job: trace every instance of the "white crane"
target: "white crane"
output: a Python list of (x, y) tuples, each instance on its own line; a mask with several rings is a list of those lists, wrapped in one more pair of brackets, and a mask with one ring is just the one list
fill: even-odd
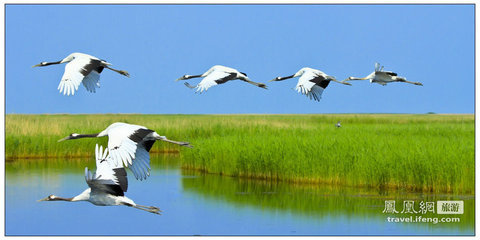
[(338, 128), (342, 127), (341, 126), (341, 121), (338, 121), (335, 126)]
[(103, 152), (103, 147), (98, 148), (98, 143), (95, 148), (96, 164), (97, 169), (93, 175), (88, 169), (88, 167), (85, 168), (85, 179), (89, 187), (79, 195), (69, 198), (65, 198), (53, 195), (47, 197), (37, 201), (67, 201), (71, 202), (82, 201), (87, 201), (99, 206), (108, 206), (123, 205), (150, 212), (156, 214), (160, 214), (161, 210), (159, 208), (152, 206), (147, 206), (136, 204), (135, 202), (124, 195), (128, 187), (127, 173), (123, 167), (114, 167), (110, 161), (111, 159), (109, 154), (107, 157), (108, 149)]
[(383, 86), (384, 86), (388, 83), (395, 82), (403, 82), (418, 85), (423, 86), (423, 84), (419, 82), (415, 82), (407, 81), (405, 77), (398, 76), (397, 73), (389, 71), (383, 71), (384, 67), (382, 65), (381, 68), (379, 63), (375, 63), (375, 71), (370, 74), (364, 78), (350, 77), (342, 81), (343, 82), (353, 80), (370, 80), (371, 83), (377, 83)]
[(207, 91), (211, 87), (220, 84), (222, 84), (228, 81), (238, 79), (254, 85), (262, 88), (267, 89), (266, 85), (262, 83), (253, 82), (248, 78), (246, 73), (240, 72), (238, 70), (231, 68), (219, 65), (215, 65), (208, 70), (204, 73), (200, 75), (185, 75), (175, 81), (191, 79), (194, 78), (204, 77), (200, 83), (195, 86), (191, 86), (187, 81), (185, 84), (186, 86), (192, 89), (196, 88), (196, 92), (200, 92)]
[(58, 87), (59, 92), (66, 96), (73, 95), (77, 89), (82, 82), (88, 92), (95, 92), (95, 89), (100, 87), (100, 73), (106, 68), (128, 77), (129, 77), (129, 73), (127, 71), (114, 69), (109, 66), (111, 64), (105, 61), (90, 55), (81, 53), (72, 53), (62, 60), (55, 62), (42, 62), (32, 67), (38, 67), (69, 62), (65, 66), (65, 70)]
[(116, 122), (107, 127), (106, 129), (99, 133), (93, 134), (83, 134), (73, 133), (62, 139), (58, 140), (58, 142), (75, 139), (90, 137), (101, 137), (108, 136), (108, 150), (110, 151), (111, 161), (115, 167), (122, 166), (128, 167), (133, 173), (136, 179), (144, 180), (149, 176), (150, 162), (149, 152), (156, 140), (165, 141), (187, 147), (193, 147), (187, 142), (180, 142), (167, 139), (165, 136), (161, 136), (154, 131), (142, 126), (118, 122)]
[(329, 85), (330, 81), (333, 81), (347, 85), (352, 85), (349, 83), (337, 81), (335, 77), (330, 76), (319, 70), (314, 69), (306, 67), (304, 67), (294, 74), (289, 76), (283, 77), (278, 77), (268, 82), (277, 81), (282, 81), (291, 78), (300, 77), (296, 86), (295, 90), (302, 94), (306, 95), (308, 97), (317, 101), (320, 101), (322, 94), (324, 90)]

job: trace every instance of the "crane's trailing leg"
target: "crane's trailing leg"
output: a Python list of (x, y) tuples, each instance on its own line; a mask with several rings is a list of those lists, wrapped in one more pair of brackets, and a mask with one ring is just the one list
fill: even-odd
[(419, 82), (415, 82), (407, 81), (406, 80), (402, 82), (413, 84), (416, 85), (423, 86), (423, 84)]
[(260, 83), (254, 82), (246, 78), (239, 78), (242, 80), (246, 82), (256, 86), (259, 87), (266, 89), (268, 89), (266, 85), (262, 83)]
[(123, 70), (119, 70), (112, 68), (108, 66), (104, 66), (109, 69), (125, 76), (130, 77), (130, 76), (128, 72)]
[(339, 81), (335, 79), (329, 79), (332, 81), (343, 84), (351, 86), (353, 85), (347, 82), (344, 81), (346, 80), (340, 81)]
[(356, 80), (365, 80), (370, 79), (368, 77), (362, 78), (350, 77), (346, 79), (341, 82), (344, 83), (347, 81)]
[(137, 205), (139, 204), (132, 206), (133, 207), (137, 209), (138, 209), (150, 212), (156, 214), (161, 215), (162, 210), (159, 209), (159, 208), (152, 206)]
[(168, 139), (164, 136), (160, 136), (159, 140), (160, 140), (176, 144), (182, 146), (192, 148), (194, 147), (188, 142), (183, 142), (170, 140)]
[(402, 77), (396, 77), (395, 80), (396, 82), (400, 82), (409, 83), (411, 84), (423, 86), (423, 84), (419, 82), (415, 82), (407, 81), (406, 78)]

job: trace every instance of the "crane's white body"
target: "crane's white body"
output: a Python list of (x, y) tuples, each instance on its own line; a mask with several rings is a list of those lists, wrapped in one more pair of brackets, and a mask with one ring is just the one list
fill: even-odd
[(383, 86), (387, 85), (388, 83), (397, 82), (402, 82), (414, 84), (423, 86), (423, 84), (419, 82), (413, 82), (407, 81), (405, 77), (398, 76), (397, 73), (390, 71), (383, 71), (384, 67), (379, 64), (380, 63), (375, 63), (375, 71), (363, 78), (351, 77), (348, 78), (343, 81), (356, 80), (369, 80), (371, 84), (372, 83), (376, 83), (379, 84)]
[(94, 56), (82, 53), (72, 53), (65, 58), (58, 62), (43, 62), (33, 67), (55, 64), (67, 63), (65, 66), (65, 70), (57, 89), (64, 95), (74, 95), (80, 85), (83, 84), (87, 91), (94, 93), (100, 86), (100, 74), (105, 67), (128, 77), (129, 76), (128, 72), (121, 70), (117, 70), (109, 67), (111, 64)]
[(200, 76), (204, 77), (196, 87), (196, 92), (201, 92), (206, 91), (211, 87), (219, 84), (220, 83), (215, 82), (227, 78), (230, 76), (231, 80), (241, 77), (244, 74), (241, 74), (238, 70), (223, 66), (217, 65), (212, 67), (207, 71)]
[(302, 68), (294, 74), (290, 76), (284, 77), (278, 77), (270, 81), (282, 81), (291, 78), (300, 77), (295, 88), (296, 91), (304, 95), (305, 95), (311, 99), (318, 101), (321, 99), (323, 92), (329, 84), (331, 80), (337, 82), (347, 85), (351, 85), (352, 84), (337, 81), (335, 77), (330, 76), (319, 70), (311, 68), (306, 67)]
[(168, 139), (164, 136), (160, 136), (158, 133), (143, 126), (118, 122), (116, 122), (107, 127), (106, 129), (97, 134), (80, 134), (74, 133), (59, 141), (74, 139), (85, 137), (101, 137), (108, 136), (108, 149), (110, 153), (110, 160), (109, 160), (114, 167), (120, 167), (124, 166), (130, 169), (136, 178), (142, 180), (147, 178), (150, 174), (150, 161), (149, 152), (155, 141), (159, 140), (168, 142), (188, 147), (193, 147), (187, 142), (179, 142)]
[(128, 206), (158, 214), (161, 210), (155, 207), (139, 205), (129, 198), (124, 195), (128, 188), (128, 182), (127, 175), (123, 167), (113, 167), (111, 160), (112, 160), (108, 154), (108, 148), (103, 151), (103, 147), (99, 147), (96, 143), (95, 153), (96, 159), (96, 165), (97, 169), (93, 175), (86, 167), (85, 170), (85, 180), (89, 187), (80, 194), (71, 198), (64, 198), (51, 195), (38, 201), (68, 201), (72, 202), (81, 201), (87, 201), (95, 205), (102, 206), (112, 206), (123, 205)]
[[(145, 147), (144, 143), (150, 141), (163, 140), (168, 139), (164, 136), (161, 136), (157, 133), (142, 126), (118, 122), (110, 125), (103, 131), (98, 134), (98, 137), (108, 136), (108, 147), (111, 157), (111, 161), (114, 166), (126, 166), (132, 171), (137, 179), (145, 179), (149, 176), (150, 166), (150, 159), (148, 151)], [(138, 141), (132, 140), (131, 136), (139, 132), (143, 129), (142, 135)]]
[(372, 83), (376, 83), (385, 86), (387, 83), (396, 82), (400, 80), (406, 80), (406, 78), (402, 77), (396, 75), (396, 73), (389, 71), (383, 71), (383, 66), (381, 67), (377, 62), (375, 65), (375, 71), (364, 78), (367, 79)]
[(304, 67), (294, 74), (294, 77), (300, 77), (295, 88), (296, 91), (304, 95), (305, 95), (311, 99), (316, 99), (320, 100), (323, 93), (326, 87), (322, 87), (316, 83), (311, 80), (313, 80), (320, 77), (326, 79), (328, 79), (330, 76), (319, 70), (306, 67)]
[(184, 84), (191, 88), (195, 88), (197, 92), (201, 93), (216, 85), (222, 84), (228, 81), (238, 79), (260, 87), (265, 88), (267, 87), (264, 84), (258, 83), (252, 81), (247, 77), (245, 73), (240, 72), (237, 70), (232, 68), (219, 65), (215, 65), (208, 70), (203, 74), (194, 76), (190, 75), (185, 75), (181, 78), (176, 80), (183, 80), (198, 77), (203, 77), (199, 84), (192, 86), (187, 83)]
[[(83, 83), (84, 87), (90, 92), (96, 92), (95, 89), (100, 87), (100, 72), (96, 69), (86, 69), (87, 65), (94, 63), (98, 64), (97, 68), (105, 65), (112, 65), (107, 62), (90, 55), (81, 53), (72, 53), (61, 61), (61, 63), (69, 62), (65, 66), (65, 70), (61, 80), (58, 87), (59, 91), (66, 95), (74, 95), (81, 83)], [(85, 71), (90, 71), (86, 76), (81, 73)]]
[(92, 194), (90, 188), (89, 188), (85, 190), (85, 191), (78, 195), (73, 198), (72, 197), (72, 201), (87, 201), (95, 205), (100, 206), (106, 206), (127, 205), (136, 205), (133, 200), (132, 200), (125, 196), (117, 196), (104, 192), (97, 192)]

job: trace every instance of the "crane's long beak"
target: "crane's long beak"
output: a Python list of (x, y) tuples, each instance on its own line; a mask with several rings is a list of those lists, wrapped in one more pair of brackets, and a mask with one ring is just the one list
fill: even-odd
[(71, 139), (70, 136), (68, 136), (64, 138), (58, 140), (57, 142), (60, 142)]
[(267, 81), (270, 82), (277, 81), (278, 79), (279, 78), (274, 78), (274, 79)]
[(45, 198), (44, 198), (37, 200), (37, 202), (46, 201), (48, 200), (48, 197), (47, 197)]
[(34, 67), (38, 67), (42, 65), (40, 64), (35, 64), (37, 65), (33, 65), (32, 68)]
[(184, 80), (187, 79), (183, 76), (175, 80), (176, 81)]

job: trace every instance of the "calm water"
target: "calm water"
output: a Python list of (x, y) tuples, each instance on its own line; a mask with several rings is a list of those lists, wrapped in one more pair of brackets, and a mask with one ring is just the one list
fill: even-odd
[[(203, 175), (197, 172), (181, 170), (176, 157), (154, 156), (152, 160), (153, 172), (148, 180), (140, 182), (129, 176), (129, 188), (126, 195), (139, 204), (156, 206), (164, 211), (161, 216), (123, 206), (100, 207), (86, 202), (37, 202), (37, 200), (52, 194), (65, 197), (75, 196), (87, 188), (84, 178), (84, 167), (94, 168), (94, 159), (60, 160), (20, 160), (6, 164), (6, 212), (5, 219), (7, 235), (426, 235), (474, 235), (474, 196), (431, 195), (376, 192), (351, 188), (334, 188), (326, 186), (296, 185), (281, 183), (272, 183), (212, 175)], [(465, 214), (461, 215), (413, 214), (428, 217), (460, 217), (460, 223), (388, 223), (387, 216), (398, 217), (413, 215), (384, 214), (385, 200), (395, 200), (397, 205), (396, 209), (401, 212), (403, 200), (414, 200), (417, 208), (420, 201), (453, 200), (463, 200), (465, 204)]]

